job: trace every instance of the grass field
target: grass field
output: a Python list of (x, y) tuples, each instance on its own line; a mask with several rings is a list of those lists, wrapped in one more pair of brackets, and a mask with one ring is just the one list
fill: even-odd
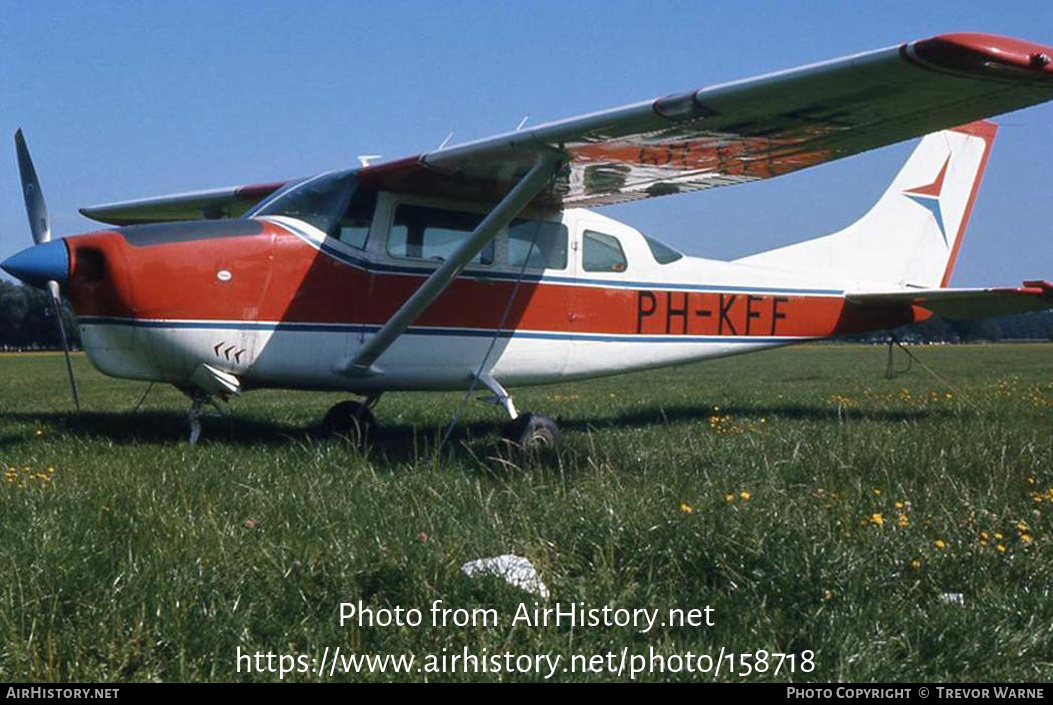
[[(101, 377), (82, 356), (76, 360), (85, 412), (71, 414), (61, 357), (0, 355), (0, 566), (0, 679), (11, 681), (278, 680), (278, 673), (237, 673), (236, 650), (321, 657), (327, 647), (345, 652), (425, 655), (442, 653), (531, 654), (681, 653), (797, 653), (796, 670), (755, 674), (650, 673), (641, 680), (914, 681), (1050, 681), (1053, 668), (1053, 345), (938, 347), (914, 349), (948, 384), (919, 368), (887, 381), (884, 348), (845, 345), (804, 347), (585, 383), (518, 390), (517, 407), (559, 418), (565, 441), (558, 455), (526, 460), (500, 449), (498, 409), (473, 402), (447, 450), (434, 457), (435, 440), (461, 400), (460, 394), (388, 394), (376, 409), (385, 430), (366, 453), (311, 430), (338, 395), (259, 392), (234, 401), (230, 417), (206, 420), (202, 444), (187, 447), (182, 422), (188, 404), (176, 391), (156, 388), (136, 414), (130, 411), (146, 386)], [(510, 624), (518, 605), (537, 599), (494, 578), (468, 579), (458, 569), (467, 560), (507, 553), (528, 556), (558, 601), (591, 607), (712, 608), (712, 627), (657, 626), (647, 635), (628, 627), (533, 627)], [(425, 612), (421, 628), (339, 625), (339, 603), (361, 601), (374, 607), (416, 607)], [(540, 680), (539, 674), (347, 675), (292, 673), (285, 680)], [(431, 627), (428, 609), (437, 598), (448, 608), (493, 608), (501, 617), (498, 626)], [(555, 680), (611, 680), (611, 673), (559, 673)], [(814, 671), (803, 672), (800, 653), (814, 651)]]

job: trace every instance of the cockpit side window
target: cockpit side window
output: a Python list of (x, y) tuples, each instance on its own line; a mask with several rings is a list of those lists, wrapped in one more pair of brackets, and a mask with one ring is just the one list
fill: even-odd
[[(433, 207), (409, 204), (401, 204), (396, 207), (394, 219), (388, 236), (387, 251), (392, 257), (436, 260), (441, 261), (452, 255), (484, 218), (481, 214), (456, 211)], [(493, 263), (495, 247), (492, 240), (472, 261), (479, 264), (489, 265)]]
[(627, 261), (623, 250), (618, 239), (613, 236), (593, 231), (585, 230), (583, 240), (583, 270), (591, 272), (624, 272), (627, 267)]

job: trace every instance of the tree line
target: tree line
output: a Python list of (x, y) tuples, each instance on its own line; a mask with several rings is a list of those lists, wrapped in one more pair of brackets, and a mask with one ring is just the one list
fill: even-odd
[[(54, 350), (61, 349), (58, 327), (55, 322), (49, 294), (42, 289), (0, 280), (0, 350)], [(63, 299), (61, 309), (66, 333), (71, 349), (80, 349), (79, 331), (74, 316), (67, 303)]]
[[(1013, 340), (1053, 340), (1053, 310), (1018, 315), (965, 321), (950, 321), (935, 316), (927, 321), (890, 331), (882, 331), (849, 339), (861, 342), (876, 342), (888, 340), (890, 333), (903, 342), (930, 343), (991, 342)], [(47, 292), (33, 287), (0, 280), (0, 350), (60, 350), (59, 335)], [(67, 303), (63, 300), (61, 311), (71, 349), (80, 349), (80, 339), (75, 317)]]

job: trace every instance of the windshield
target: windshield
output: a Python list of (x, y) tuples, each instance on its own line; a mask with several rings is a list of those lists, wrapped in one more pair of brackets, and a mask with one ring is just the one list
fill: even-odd
[(247, 213), (245, 217), (272, 216), (285, 216), (299, 219), (312, 225), (333, 238), (337, 236), (340, 219), (347, 209), (355, 189), (356, 181), (354, 169), (320, 175), (285, 187)]
[(667, 264), (678, 260), (682, 258), (683, 254), (676, 250), (647, 235), (643, 236), (655, 260), (660, 264)]

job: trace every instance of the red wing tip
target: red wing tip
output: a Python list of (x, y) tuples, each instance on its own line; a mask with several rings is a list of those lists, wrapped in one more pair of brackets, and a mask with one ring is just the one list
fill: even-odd
[(1024, 288), (1033, 289), (1040, 291), (1043, 296), (1053, 299), (1053, 283), (1043, 280), (1030, 280), (1023, 282)]
[(1016, 69), (1026, 72), (1014, 74), (1016, 78), (1026, 77), (1046, 79), (1053, 78), (1053, 48), (1027, 41), (1001, 36), (977, 33), (952, 33), (914, 42), (911, 46), (915, 54), (925, 61), (943, 68), (974, 73), (989, 73), (993, 70)]

